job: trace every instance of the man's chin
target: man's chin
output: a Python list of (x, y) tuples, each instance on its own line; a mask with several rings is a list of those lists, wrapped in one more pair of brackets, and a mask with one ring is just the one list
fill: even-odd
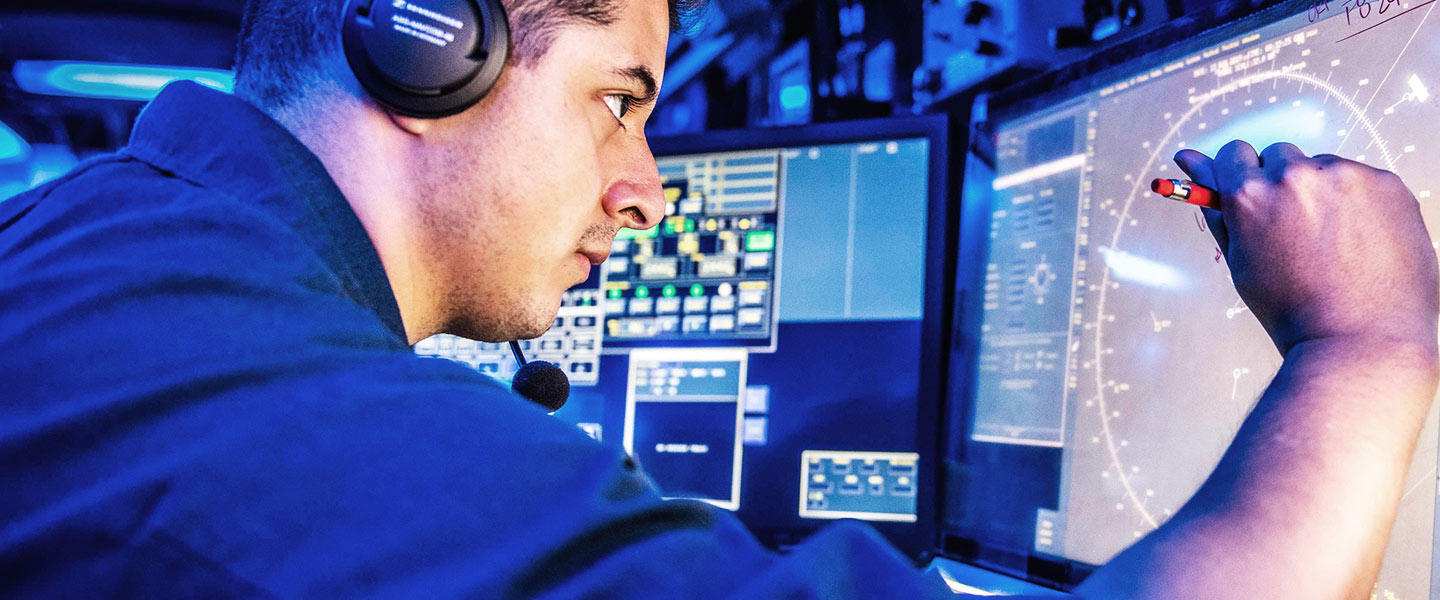
[(558, 312), (558, 305), (546, 315), (536, 311), (525, 314), (514, 314), (509, 318), (499, 322), (476, 319), (464, 319), (451, 324), (445, 332), (478, 341), (494, 343), (502, 343), (514, 340), (527, 340), (537, 338), (547, 332), (553, 325)]
[(537, 338), (548, 332), (553, 325), (555, 319), (553, 316), (542, 323), (514, 331), (513, 336), (506, 339), (505, 341), (513, 340), (527, 340)]

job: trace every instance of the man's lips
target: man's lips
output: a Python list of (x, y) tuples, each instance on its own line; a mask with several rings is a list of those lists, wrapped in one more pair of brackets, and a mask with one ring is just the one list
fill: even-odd
[(606, 261), (611, 253), (609, 247), (602, 250), (586, 250), (584, 249), (577, 251), (577, 254), (583, 256), (589, 261), (591, 265), (599, 265)]

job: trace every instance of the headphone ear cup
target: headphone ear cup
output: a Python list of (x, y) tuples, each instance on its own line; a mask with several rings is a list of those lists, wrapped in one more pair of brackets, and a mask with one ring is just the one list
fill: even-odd
[(358, 81), (375, 100), (401, 114), (425, 118), (439, 118), (459, 113), (479, 102), (495, 83), (508, 59), (510, 43), (508, 21), (499, 0), (347, 0), (342, 27), (342, 43), (347, 61)]

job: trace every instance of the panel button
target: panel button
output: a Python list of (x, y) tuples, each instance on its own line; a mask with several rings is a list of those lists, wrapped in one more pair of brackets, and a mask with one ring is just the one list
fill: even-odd
[(744, 260), (744, 267), (747, 272), (755, 272), (769, 270), (771, 263), (771, 254), (767, 253), (746, 253)]
[(684, 317), (683, 326), (683, 332), (687, 334), (698, 332), (703, 332), (707, 331), (707, 327), (708, 317), (701, 315), (693, 315)]
[(735, 310), (736, 298), (733, 296), (722, 296), (711, 299), (710, 305), (712, 312), (727, 312)]
[(733, 331), (735, 327), (735, 319), (733, 315), (725, 314), (712, 315), (710, 319), (710, 325), (709, 329), (712, 333), (728, 331)]
[(698, 276), (705, 277), (731, 277), (737, 274), (736, 261), (734, 258), (727, 257), (723, 258), (708, 258), (700, 263)]
[(629, 304), (628, 314), (633, 315), (648, 315), (652, 313), (653, 307), (653, 298), (631, 298)]
[(764, 325), (765, 310), (758, 308), (741, 309), (737, 314), (739, 323), (742, 328), (755, 327), (760, 327)]
[(673, 279), (677, 276), (678, 270), (678, 259), (674, 258), (666, 258), (650, 257), (646, 262), (641, 265), (640, 272), (640, 278), (644, 280), (667, 279)]

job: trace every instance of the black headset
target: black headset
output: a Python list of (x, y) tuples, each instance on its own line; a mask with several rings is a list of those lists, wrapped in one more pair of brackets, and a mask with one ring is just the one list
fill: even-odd
[(394, 111), (413, 117), (438, 118), (457, 114), (479, 102), (496, 82), (508, 58), (510, 42), (508, 22), (500, 0), (347, 0), (342, 27), (343, 46), (348, 63), (358, 80), (373, 98)]

